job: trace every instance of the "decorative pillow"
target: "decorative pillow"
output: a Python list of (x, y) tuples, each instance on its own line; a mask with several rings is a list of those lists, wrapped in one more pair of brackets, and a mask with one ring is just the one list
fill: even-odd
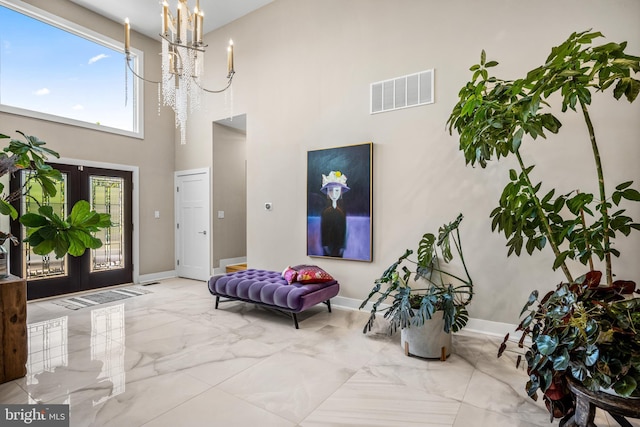
[(288, 284), (292, 284), (296, 280), (298, 273), (297, 271), (289, 266), (282, 273), (282, 277), (286, 280)]
[(297, 280), (299, 283), (306, 284), (323, 283), (334, 280), (332, 276), (325, 271), (319, 267), (314, 265), (302, 267), (297, 273)]

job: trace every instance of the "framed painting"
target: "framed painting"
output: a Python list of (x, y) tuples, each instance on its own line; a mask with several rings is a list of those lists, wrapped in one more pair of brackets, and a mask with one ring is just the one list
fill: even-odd
[(372, 176), (373, 142), (356, 145), (309, 151), (307, 161), (307, 256), (322, 257), (370, 262), (372, 261)]

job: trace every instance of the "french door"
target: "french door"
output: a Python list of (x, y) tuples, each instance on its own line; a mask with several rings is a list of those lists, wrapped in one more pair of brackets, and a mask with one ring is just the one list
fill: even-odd
[[(28, 212), (36, 212), (40, 203), (45, 203), (53, 207), (54, 211), (62, 218), (66, 218), (74, 204), (80, 200), (87, 200), (94, 211), (111, 214), (112, 226), (95, 234), (103, 242), (102, 247), (94, 250), (88, 249), (82, 257), (66, 256), (57, 260), (54, 253), (43, 256), (35, 254), (26, 242), (12, 247), (10, 259), (11, 273), (27, 279), (27, 296), (29, 300), (132, 282), (132, 172), (58, 164), (50, 164), (61, 172), (64, 178), (57, 184), (57, 196), (45, 198), (36, 184), (29, 188), (27, 197), (23, 197), (16, 207), (21, 215)], [(12, 224), (12, 233), (23, 240), (27, 230), (15, 220)], [(22, 171), (11, 180), (12, 190), (17, 188), (25, 180), (27, 171)]]

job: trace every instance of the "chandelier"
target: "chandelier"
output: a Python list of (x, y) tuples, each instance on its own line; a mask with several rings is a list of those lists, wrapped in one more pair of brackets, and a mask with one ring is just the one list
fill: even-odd
[(130, 50), (130, 26), (128, 18), (124, 21), (126, 66), (135, 77), (147, 82), (157, 84), (159, 93), (159, 104), (161, 91), (163, 105), (169, 106), (174, 110), (176, 127), (180, 129), (181, 144), (186, 144), (186, 123), (188, 116), (188, 112), (192, 112), (200, 107), (200, 100), (202, 92), (215, 93), (223, 92), (231, 87), (234, 73), (233, 43), (230, 39), (227, 51), (227, 83), (225, 87), (219, 90), (210, 90), (203, 87), (201, 82), (204, 71), (204, 55), (206, 46), (203, 42), (204, 14), (197, 0), (193, 12), (188, 9), (187, 0), (178, 0), (175, 16), (171, 11), (166, 0), (162, 3), (162, 26), (160, 36), (162, 40), (162, 74), (161, 81), (152, 81), (144, 78), (135, 72), (131, 64), (132, 60)]

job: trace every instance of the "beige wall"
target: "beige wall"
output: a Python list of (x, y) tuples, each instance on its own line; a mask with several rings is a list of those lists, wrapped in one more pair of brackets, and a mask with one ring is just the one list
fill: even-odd
[[(246, 256), (246, 227), (247, 223), (246, 200), (246, 135), (242, 132), (227, 126), (213, 123), (212, 211), (213, 232), (212, 237), (212, 267), (218, 267), (221, 259), (237, 258)], [(218, 218), (218, 211), (224, 211), (224, 218)]]
[[(502, 63), (497, 70), (506, 77), (516, 77), (543, 62), (552, 46), (560, 43), (572, 32), (591, 28), (603, 32), (609, 41), (628, 40), (630, 53), (640, 54), (640, 1), (577, 0), (524, 2), (513, 0), (460, 0), (451, 2), (418, 0), (279, 0), (208, 35), (207, 84), (220, 87), (224, 79), (224, 47), (228, 38), (234, 38), (237, 70), (233, 95), (233, 114), (247, 113), (248, 211), (248, 263), (253, 267), (279, 270), (290, 264), (313, 261), (340, 279), (342, 296), (362, 300), (376, 277), (407, 247), (414, 247), (420, 236), (463, 212), (462, 236), (466, 257), (478, 291), (470, 310), (472, 317), (515, 324), (522, 304), (532, 289), (548, 290), (563, 279), (560, 272), (551, 272), (552, 257), (548, 250), (533, 257), (506, 258), (505, 237), (491, 232), (489, 216), (506, 182), (511, 162), (493, 163), (485, 170), (466, 167), (455, 137), (450, 136), (444, 127), (461, 86), (470, 78), (469, 66), (478, 62), (481, 50)], [(369, 263), (306, 257), (306, 151), (359, 143), (374, 141), (374, 261)], [(586, 191), (594, 188), (593, 167), (580, 117), (571, 112), (561, 117), (565, 125), (559, 136), (526, 145), (526, 158), (537, 165), (536, 178), (567, 192), (581, 185)], [(595, 95), (592, 110), (611, 186), (628, 179), (640, 182), (640, 144), (640, 103), (614, 102), (611, 96)], [(435, 68), (435, 104), (369, 116), (369, 83), (428, 69)], [(203, 167), (211, 139), (211, 122), (229, 115), (223, 94), (207, 97), (207, 111), (190, 117), (189, 142), (176, 153), (181, 168)], [(640, 247), (640, 232), (632, 238), (618, 242), (624, 256), (614, 263), (619, 278), (639, 279), (640, 269), (636, 256)], [(274, 204), (273, 212), (263, 210), (266, 200)], [(640, 219), (640, 208), (636, 206), (629, 213)]]
[[(141, 275), (174, 270), (173, 191), (174, 151), (174, 126), (173, 111), (164, 107), (158, 117), (156, 85), (146, 85), (145, 90), (145, 136), (143, 140), (82, 128), (24, 117), (0, 112), (0, 132), (16, 136), (13, 131), (17, 129), (46, 141), (49, 147), (59, 152), (64, 158), (139, 167), (139, 192), (140, 196), (139, 229), (140, 240), (139, 255), (139, 271)], [(117, 40), (123, 40), (123, 28), (121, 24), (105, 19), (66, 0), (28, 0), (30, 4)], [(160, 74), (159, 43), (133, 32), (131, 38), (133, 46), (145, 52), (145, 69), (149, 78), (158, 80)], [(155, 210), (161, 211), (161, 219), (154, 219)]]

